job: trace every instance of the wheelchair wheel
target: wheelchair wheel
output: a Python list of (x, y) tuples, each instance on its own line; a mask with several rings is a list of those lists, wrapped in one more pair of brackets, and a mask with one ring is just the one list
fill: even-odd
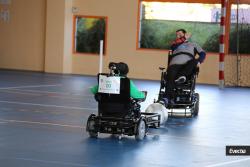
[(200, 98), (198, 93), (195, 93), (196, 102), (195, 103), (193, 113), (194, 116), (197, 116), (199, 112), (199, 102)]
[(135, 139), (139, 141), (143, 140), (146, 134), (146, 123), (144, 119), (140, 119), (136, 128), (136, 130)]
[(95, 115), (93, 114), (91, 114), (88, 119), (87, 122), (86, 131), (90, 134), (88, 135), (92, 138), (97, 138), (98, 137), (98, 133), (96, 132), (95, 125), (95, 120), (94, 119)]

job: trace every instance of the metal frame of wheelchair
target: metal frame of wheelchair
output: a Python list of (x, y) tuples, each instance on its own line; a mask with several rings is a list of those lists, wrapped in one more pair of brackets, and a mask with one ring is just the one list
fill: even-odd
[[(169, 115), (169, 117), (195, 117), (198, 115), (199, 111), (199, 103), (200, 99), (199, 95), (200, 94), (195, 92), (196, 80), (197, 77), (199, 72), (199, 69), (197, 68), (192, 75), (188, 77), (186, 82), (180, 84), (176, 83), (176, 86), (174, 90), (175, 94), (174, 100), (175, 104), (166, 104), (165, 100), (163, 100), (167, 97), (166, 90), (167, 84), (165, 80), (166, 72), (165, 68), (160, 67), (161, 73), (161, 78), (159, 94), (157, 102), (164, 104), (166, 108), (170, 110)], [(184, 109), (184, 112), (178, 112), (174, 109)], [(187, 110), (191, 110), (188, 114)]]
[[(131, 102), (132, 106), (128, 108), (127, 114), (116, 114), (120, 112), (119, 111), (115, 111), (117, 112), (113, 114), (107, 114), (103, 113), (101, 106), (101, 102), (97, 98), (98, 104), (98, 115), (92, 114), (89, 117), (87, 121), (86, 131), (88, 132), (90, 137), (95, 138), (97, 138), (99, 133), (115, 134), (119, 135), (119, 140), (124, 135), (132, 136), (134, 135), (136, 140), (143, 140), (146, 135), (148, 131), (148, 128), (152, 127), (157, 128), (160, 126), (160, 114), (154, 113), (145, 113), (140, 111), (140, 105), (139, 103), (145, 100), (139, 100), (131, 99), (130, 104)], [(106, 96), (112, 96), (112, 94), (100, 94)], [(98, 74), (98, 79), (100, 75), (104, 75), (109, 76), (109, 74)], [(112, 106), (109, 110), (113, 110)], [(99, 93), (97, 93), (97, 96), (100, 95)]]

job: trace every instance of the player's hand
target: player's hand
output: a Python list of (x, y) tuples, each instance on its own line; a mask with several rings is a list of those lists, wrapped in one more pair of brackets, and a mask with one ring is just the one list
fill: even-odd
[(186, 33), (185, 36), (186, 39), (188, 39), (192, 36), (191, 33)]

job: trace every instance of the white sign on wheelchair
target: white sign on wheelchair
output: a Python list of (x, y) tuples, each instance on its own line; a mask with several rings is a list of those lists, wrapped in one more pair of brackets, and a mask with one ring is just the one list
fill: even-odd
[(118, 94), (120, 94), (120, 77), (113, 76), (109, 76), (109, 77), (104, 75), (100, 75), (99, 78), (99, 83), (98, 92), (101, 93)]

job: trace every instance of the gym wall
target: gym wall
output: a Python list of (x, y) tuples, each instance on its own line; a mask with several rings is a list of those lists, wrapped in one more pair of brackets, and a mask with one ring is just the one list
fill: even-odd
[[(104, 71), (107, 71), (107, 66), (110, 61), (122, 61), (128, 63), (130, 70), (129, 77), (141, 79), (160, 80), (160, 75), (159, 66), (166, 66), (167, 57), (168, 51), (137, 49), (136, 50), (138, 9), (138, 0), (12, 0), (10, 5), (1, 5), (0, 10), (3, 8), (9, 8), (11, 17), (9, 23), (0, 21), (0, 68), (39, 71), (43, 71), (51, 73), (67, 73), (72, 74), (95, 75), (98, 71), (99, 63), (99, 59), (98, 55), (73, 53), (72, 49), (73, 29), (73, 18), (72, 7), (78, 8), (76, 15), (97, 16), (107, 16), (108, 20), (107, 33), (107, 40), (106, 53), (104, 57)], [(198, 79), (198, 83), (218, 84), (218, 72), (219, 60), (218, 53), (208, 53), (205, 61), (202, 65)]]
[(0, 68), (15, 69), (25, 70), (42, 71), (44, 70), (44, 57), (45, 35), (45, 0), (11, 0), (9, 4), (0, 4), (0, 12), (2, 13), (6, 10), (9, 14), (8, 19), (4, 21), (3, 14), (0, 18)]

